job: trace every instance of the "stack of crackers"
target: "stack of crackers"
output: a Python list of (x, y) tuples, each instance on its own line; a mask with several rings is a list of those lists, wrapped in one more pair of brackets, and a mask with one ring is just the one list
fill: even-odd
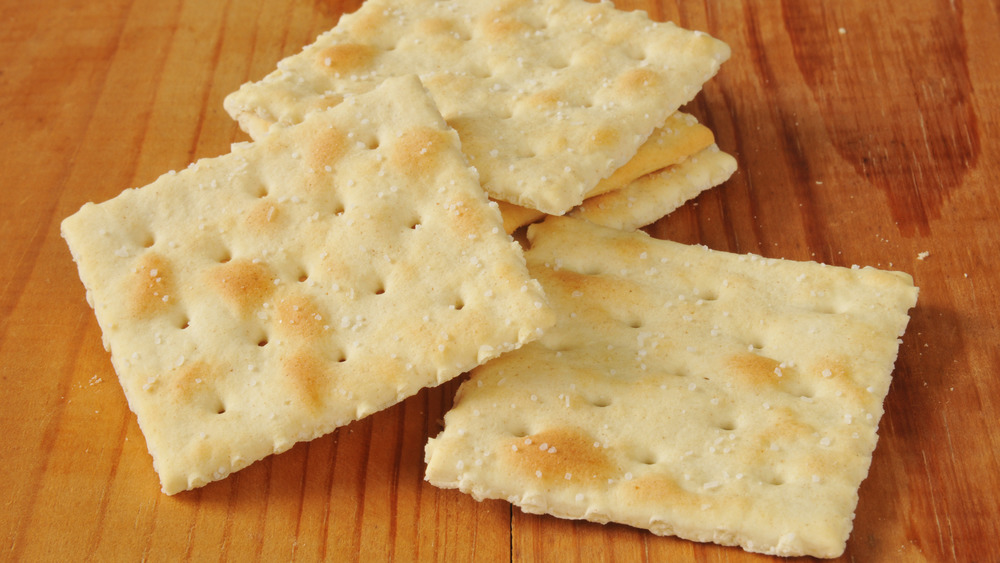
[[(194, 488), (403, 400), (420, 390), (468, 373), (441, 432), (426, 445), (427, 481), (484, 498), (505, 498), (526, 511), (635, 526), (666, 534), (781, 555), (839, 556), (849, 535), (859, 485), (866, 476), (898, 346), (917, 293), (907, 274), (740, 256), (653, 239), (639, 230), (733, 174), (736, 161), (715, 146), (712, 132), (678, 109), (693, 98), (730, 55), (727, 45), (707, 35), (585, 0), (370, 0), (268, 75), (228, 96), (224, 106), (254, 140), (100, 204), (87, 204), (62, 226), (131, 409), (135, 412), (166, 494)], [(520, 244), (509, 236), (530, 223)]]

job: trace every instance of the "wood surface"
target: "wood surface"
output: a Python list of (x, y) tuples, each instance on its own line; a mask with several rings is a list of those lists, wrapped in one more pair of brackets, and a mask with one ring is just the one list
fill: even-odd
[[(222, 109), (222, 98), (245, 81), (259, 79), (361, 2), (330, 0), (1, 0), (0, 10), (0, 447), (0, 561), (332, 560), (563, 561), (761, 561), (769, 558), (729, 548), (658, 537), (635, 529), (526, 515), (502, 501), (478, 502), (456, 491), (437, 490), (422, 481), (424, 442), (435, 434), (457, 384), (452, 382), (195, 491), (170, 497), (162, 495), (140, 432), (119, 387), (70, 255), (59, 234), (59, 222), (88, 201), (102, 201), (199, 158), (228, 153), (230, 143), (247, 139)], [(871, 265), (911, 272), (922, 292), (900, 350), (870, 474), (862, 486), (854, 529), (843, 561), (1000, 561), (1000, 346), (1000, 293), (993, 265), (1000, 249), (1000, 158), (1000, 3), (995, 0), (916, 0), (912, 2), (729, 0), (725, 1), (619, 0), (619, 6), (710, 33), (732, 45), (733, 57), (688, 108), (714, 130), (720, 147), (738, 157), (740, 169), (733, 178), (648, 229), (656, 236), (730, 251), (843, 265)]]

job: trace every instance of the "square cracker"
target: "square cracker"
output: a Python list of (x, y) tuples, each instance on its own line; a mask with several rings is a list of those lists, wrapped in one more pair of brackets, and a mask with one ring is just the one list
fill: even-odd
[(660, 534), (740, 546), (751, 551), (783, 555), (838, 556), (851, 529), (858, 488), (869, 467), (898, 345), (918, 293), (909, 275), (867, 268), (851, 269), (725, 253), (650, 238), (642, 232), (625, 232), (566, 217), (552, 217), (529, 228), (528, 270), (541, 281), (559, 318), (542, 339), (476, 369), (461, 387), (440, 435), (428, 442), (426, 479), (436, 486), (459, 489), (478, 498), (505, 498), (526, 511), (600, 522), (621, 522)]
[(355, 13), (343, 16), (336, 26), (300, 52), (279, 62), (276, 70), (258, 82), (246, 84), (225, 99), (225, 108), (253, 138), (262, 138), (272, 126), (297, 123), (309, 112), (338, 101), (341, 97), (369, 90), (388, 76), (413, 73), (420, 75), (448, 123), (457, 130), (470, 163), (478, 169), (483, 187), (493, 198), (559, 215), (578, 205), (597, 183), (631, 158), (648, 136), (676, 109), (693, 98), (731, 54), (727, 45), (705, 34), (650, 20), (645, 13), (617, 11), (609, 2), (595, 4), (580, 0), (367, 0)]
[(460, 374), (479, 363), (537, 337), (540, 328), (554, 321), (537, 284), (529, 279), (520, 249), (501, 229), (500, 213), (490, 205), (461, 153), (457, 135), (446, 126), (419, 81), (413, 76), (386, 81), (383, 86), (254, 143), (244, 143), (225, 156), (204, 160), (98, 205), (88, 203), (61, 224), (128, 401), (137, 417), (165, 493), (170, 494), (216, 480), (267, 455), (324, 434)]

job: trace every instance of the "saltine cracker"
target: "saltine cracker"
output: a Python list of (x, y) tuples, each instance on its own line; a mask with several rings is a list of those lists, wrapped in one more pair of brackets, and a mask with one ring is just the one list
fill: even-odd
[(121, 384), (144, 435), (165, 493), (170, 494), (217, 480), (265, 456), (319, 436), (458, 375), (480, 363), (535, 338), (553, 319), (538, 284), (528, 277), (520, 247), (502, 232), (500, 214), (488, 201), (460, 151), (458, 137), (445, 123), (416, 77), (387, 80), (382, 86), (254, 143), (243, 143), (227, 155), (202, 161), (100, 204), (88, 203), (61, 224)]
[(768, 554), (834, 557), (843, 552), (851, 527), (859, 486), (868, 471), (898, 346), (918, 293), (909, 275), (870, 268), (851, 269), (733, 254), (653, 239), (642, 232), (625, 232), (566, 217), (551, 217), (527, 230), (532, 247), (526, 254), (530, 272), (540, 280), (558, 314), (558, 323), (539, 340), (476, 369), (461, 387), (440, 435), (426, 445), (426, 479), (436, 486), (459, 489), (478, 498), (505, 498), (525, 511), (599, 522), (621, 522), (660, 534), (730, 545)]

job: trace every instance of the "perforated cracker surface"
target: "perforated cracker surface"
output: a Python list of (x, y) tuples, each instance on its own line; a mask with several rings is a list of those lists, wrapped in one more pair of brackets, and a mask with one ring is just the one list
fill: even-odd
[(502, 232), (499, 213), (490, 205), (460, 151), (457, 136), (445, 124), (415, 77), (391, 80), (375, 90), (219, 158), (207, 159), (101, 204), (88, 204), (62, 225), (131, 408), (135, 411), (165, 492), (169, 494), (219, 479), (251, 462), (386, 407), (536, 337), (552, 318), (537, 284), (529, 279), (519, 247)]
[(478, 368), (461, 388), (441, 434), (427, 444), (427, 479), (436, 486), (458, 488), (478, 498), (505, 498), (526, 511), (603, 522), (614, 521), (690, 539), (742, 546), (747, 550), (784, 555), (836, 556), (843, 551), (849, 533), (859, 485), (867, 474), (899, 341), (918, 293), (908, 275), (866, 268), (849, 269), (723, 253), (652, 239), (640, 232), (622, 232), (572, 218), (551, 218), (529, 228), (528, 268), (543, 284), (560, 318), (541, 340)]
[(343, 16), (337, 26), (301, 52), (280, 62), (277, 70), (258, 82), (245, 85), (225, 99), (225, 107), (255, 139), (263, 136), (271, 125), (294, 124), (310, 111), (338, 103), (343, 96), (368, 90), (391, 75), (419, 73), (448, 123), (457, 130), (470, 161), (479, 171), (483, 186), (492, 197), (557, 215), (580, 203), (597, 182), (628, 161), (645, 139), (678, 107), (693, 98), (729, 55), (727, 45), (702, 33), (684, 30), (670, 23), (653, 22), (643, 13), (618, 11), (609, 3), (594, 4), (579, 0), (485, 0), (481, 1), (367, 0), (356, 13)]

